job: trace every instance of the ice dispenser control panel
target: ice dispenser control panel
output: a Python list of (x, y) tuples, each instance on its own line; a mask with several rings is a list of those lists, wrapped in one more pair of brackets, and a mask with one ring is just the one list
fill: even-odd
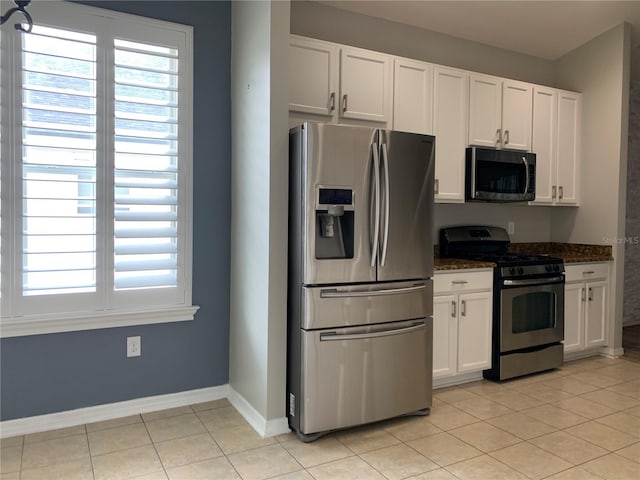
[(320, 187), (318, 191), (318, 200), (316, 208), (316, 259), (322, 259), (353, 258), (354, 228), (353, 190), (341, 188), (328, 188)]

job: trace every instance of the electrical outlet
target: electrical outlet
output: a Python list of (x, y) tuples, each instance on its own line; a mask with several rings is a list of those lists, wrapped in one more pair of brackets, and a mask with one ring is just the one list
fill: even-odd
[(516, 234), (515, 233), (515, 222), (511, 221), (508, 222), (507, 230), (510, 235)]
[(141, 336), (136, 336), (134, 337), (127, 337), (127, 357), (136, 357), (141, 355)]

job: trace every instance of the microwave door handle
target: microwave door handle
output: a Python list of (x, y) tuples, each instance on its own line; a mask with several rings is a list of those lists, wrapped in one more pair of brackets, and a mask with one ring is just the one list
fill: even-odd
[(372, 268), (376, 266), (378, 250), (378, 241), (380, 226), (380, 174), (378, 150), (376, 143), (372, 143), (370, 148), (372, 153), (372, 167), (374, 175), (373, 196), (374, 205), (370, 207), (370, 213), (373, 208), (374, 231), (373, 236), (370, 240), (371, 250), (371, 258), (370, 265)]
[(527, 160), (525, 156), (524, 157), (523, 155), (522, 160), (525, 166), (525, 170), (526, 176), (524, 192), (522, 192), (526, 195), (528, 193), (530, 184), (530, 178), (529, 165)]

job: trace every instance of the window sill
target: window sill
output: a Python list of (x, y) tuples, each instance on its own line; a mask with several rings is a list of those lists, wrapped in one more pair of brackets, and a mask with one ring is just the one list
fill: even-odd
[(193, 320), (196, 312), (199, 308), (198, 306), (183, 306), (179, 307), (170, 307), (154, 310), (111, 312), (84, 314), (58, 315), (45, 315), (18, 317), (2, 318), (0, 325), (0, 338), (45, 334), (120, 327), (187, 321)]

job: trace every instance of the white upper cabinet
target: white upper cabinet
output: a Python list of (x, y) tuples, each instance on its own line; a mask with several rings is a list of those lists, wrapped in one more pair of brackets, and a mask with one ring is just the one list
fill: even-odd
[(581, 117), (581, 95), (573, 92), (559, 91), (558, 96), (558, 114), (557, 171), (557, 203), (568, 205), (577, 205), (579, 201), (579, 193), (580, 177), (579, 173)]
[(469, 129), (468, 144), (470, 145), (523, 150), (527, 151), (531, 149), (532, 93), (532, 86), (525, 83), (483, 75), (472, 74), (470, 78)]
[(433, 132), (436, 137), (435, 194), (435, 201), (442, 203), (464, 203), (464, 196), (465, 153), (467, 133), (469, 74), (465, 71), (443, 67), (435, 66), (434, 73)]
[(393, 103), (394, 107), (393, 122), (394, 130), (425, 134), (433, 134), (433, 64), (402, 58), (396, 58), (394, 69), (394, 88)]
[(579, 156), (581, 95), (550, 88), (535, 86), (533, 94), (532, 150), (536, 155), (536, 199), (533, 203), (537, 205), (577, 205), (579, 200)]
[(330, 119), (335, 114), (338, 100), (338, 82), (339, 50), (336, 45), (293, 35), (290, 37), (289, 58), (289, 111), (325, 116), (324, 122)]
[(557, 182), (556, 147), (557, 129), (557, 91), (551, 88), (541, 87), (534, 87), (533, 96), (532, 150), (536, 155), (536, 193), (535, 204), (552, 204), (554, 200), (555, 186)]
[(340, 118), (361, 120), (385, 123), (391, 126), (392, 118), (392, 103), (393, 91), (392, 87), (393, 61), (392, 56), (366, 50), (348, 47), (342, 47), (340, 53)]

